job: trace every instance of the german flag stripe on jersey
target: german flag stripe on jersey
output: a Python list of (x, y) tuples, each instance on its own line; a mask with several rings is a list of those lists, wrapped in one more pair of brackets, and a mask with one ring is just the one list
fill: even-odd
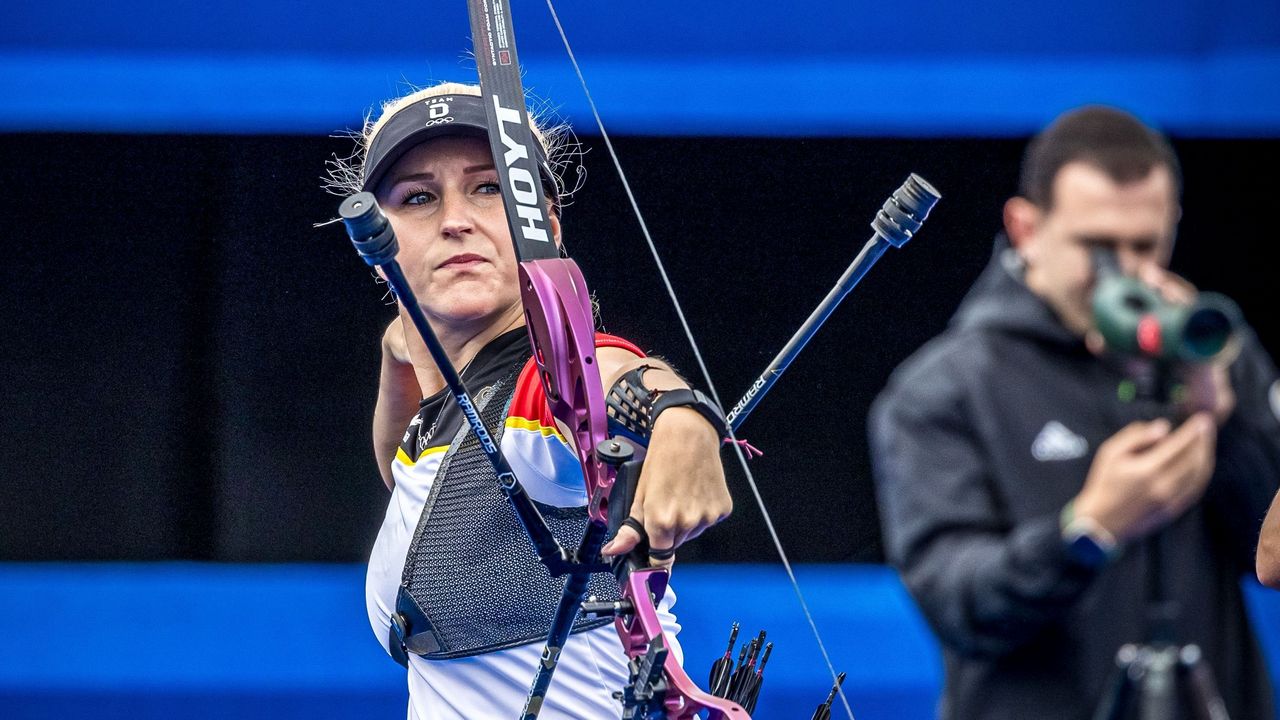
[[(555, 426), (541, 383), (538, 378), (536, 363), (531, 357), (519, 375), (515, 392), (508, 415), (507, 428), (513, 427), (512, 420), (521, 420), (520, 428), (531, 429), (534, 422), (538, 428), (551, 431), (563, 441), (563, 437)], [(596, 348), (609, 347), (624, 349), (640, 357), (646, 356), (638, 347), (626, 340), (603, 333), (596, 333)]]
[[(586, 501), (585, 488), (576, 456), (551, 415), (534, 361), (531, 357), (520, 370), (512, 397), (500, 445), (502, 452), (532, 498), (540, 502), (560, 507), (582, 506)], [(393, 466), (393, 474), (402, 491), (425, 499), (446, 452), (458, 431), (451, 422), (447, 427), (435, 428), (416, 458), (411, 455), (417, 433), (406, 433), (406, 443), (398, 450)], [(632, 343), (608, 334), (596, 333), (596, 347), (616, 347), (644, 357), (644, 353)]]

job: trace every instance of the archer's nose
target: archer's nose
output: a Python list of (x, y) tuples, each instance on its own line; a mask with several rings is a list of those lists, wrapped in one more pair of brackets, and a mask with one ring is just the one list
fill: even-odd
[(474, 208), (460, 193), (446, 192), (441, 199), (441, 236), (456, 238), (463, 236), (474, 231), (474, 222), (472, 214)]

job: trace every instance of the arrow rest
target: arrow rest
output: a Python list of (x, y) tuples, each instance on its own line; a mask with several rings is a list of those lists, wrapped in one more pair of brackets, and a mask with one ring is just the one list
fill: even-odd
[(621, 691), (615, 692), (613, 696), (622, 702), (623, 709), (623, 719), (663, 720), (667, 717), (665, 707), (667, 684), (664, 677), (663, 670), (669, 652), (663, 636), (659, 636), (650, 643), (649, 648), (644, 655), (629, 660), (629, 684)]

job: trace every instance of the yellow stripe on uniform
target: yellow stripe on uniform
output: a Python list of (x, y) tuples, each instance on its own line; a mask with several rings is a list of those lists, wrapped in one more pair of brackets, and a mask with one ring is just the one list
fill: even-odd
[[(401, 446), (397, 451), (395, 459), (405, 465), (411, 467), (415, 465), (417, 460), (412, 459), (404, 450)], [(419, 455), (418, 460), (430, 455), (444, 452), (448, 450), (448, 446), (429, 447)]]
[(543, 425), (536, 420), (517, 417), (508, 417), (505, 424), (507, 428), (511, 428), (535, 432), (539, 432), (544, 437), (548, 437), (553, 436), (562, 442), (567, 443), (567, 442), (557, 427), (550, 427)]

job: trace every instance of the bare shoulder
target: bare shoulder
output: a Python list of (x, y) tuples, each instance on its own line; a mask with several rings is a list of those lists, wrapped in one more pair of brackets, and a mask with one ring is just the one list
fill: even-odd
[(607, 387), (612, 385), (611, 379), (615, 379), (636, 366), (641, 359), (639, 355), (624, 348), (608, 346), (609, 347), (598, 347), (596, 353), (597, 362), (602, 380)]

